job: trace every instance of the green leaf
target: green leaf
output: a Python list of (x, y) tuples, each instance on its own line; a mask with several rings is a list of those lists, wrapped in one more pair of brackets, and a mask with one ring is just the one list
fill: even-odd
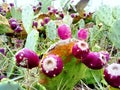
[(49, 1), (43, 0), (41, 0), (42, 4), (42, 7), (40, 11), (44, 13), (46, 13), (48, 11), (47, 7), (52, 5), (51, 4), (51, 2), (54, 0), (47, 0)]
[(28, 34), (32, 31), (32, 24), (34, 16), (34, 14), (32, 6), (27, 5), (27, 6), (24, 7), (22, 11), (22, 19), (23, 25), (25, 29)]
[(34, 51), (38, 50), (37, 49), (38, 42), (39, 36), (39, 32), (38, 31), (33, 29), (28, 35), (27, 38), (25, 45), (25, 47)]
[(51, 40), (55, 40), (57, 36), (57, 29), (56, 25), (54, 21), (50, 21), (46, 26), (46, 32), (47, 38), (49, 38)]
[(0, 90), (25, 90), (25, 89), (21, 87), (18, 83), (8, 79), (2, 79), (2, 81), (0, 83)]
[(120, 24), (119, 26), (120, 22), (120, 18), (119, 20), (115, 21), (112, 26), (109, 33), (109, 36), (108, 36), (110, 40), (113, 44), (114, 46), (120, 49)]
[(16, 20), (21, 20), (21, 18), (22, 14), (20, 10), (14, 7), (13, 6), (10, 10), (10, 12), (13, 18), (18, 19)]

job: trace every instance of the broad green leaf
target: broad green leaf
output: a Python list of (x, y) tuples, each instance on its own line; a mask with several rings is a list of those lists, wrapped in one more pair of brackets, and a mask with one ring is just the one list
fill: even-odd
[(20, 86), (17, 82), (7, 79), (2, 79), (2, 81), (0, 83), (0, 90), (26, 90)]
[(32, 24), (34, 16), (34, 14), (32, 6), (26, 5), (28, 6), (24, 6), (22, 12), (22, 19), (23, 25), (25, 29), (28, 34), (32, 31)]
[(39, 32), (38, 31), (33, 29), (28, 35), (27, 38), (25, 45), (25, 47), (34, 51), (36, 51), (38, 43), (39, 36)]
[(51, 6), (51, 2), (54, 0), (46, 0), (48, 1), (44, 0), (41, 0), (42, 4), (41, 12), (46, 13), (48, 11), (47, 7), (50, 6)]
[(55, 40), (57, 36), (57, 28), (55, 23), (53, 22), (55, 21), (50, 21), (46, 26), (46, 32), (47, 38), (49, 38), (51, 40)]
[(10, 10), (10, 12), (13, 18), (18, 19), (16, 20), (21, 20), (21, 15), (22, 17), (21, 13), (22, 14), (21, 10), (14, 7), (13, 6)]
[(108, 36), (110, 40), (113, 44), (114, 46), (120, 49), (120, 24), (119, 26), (120, 22), (120, 18), (119, 20), (115, 21), (112, 26), (109, 33), (109, 36)]
[(5, 33), (12, 33), (13, 31), (13, 29), (12, 31), (9, 25), (8, 21), (4, 16), (0, 15), (0, 34)]

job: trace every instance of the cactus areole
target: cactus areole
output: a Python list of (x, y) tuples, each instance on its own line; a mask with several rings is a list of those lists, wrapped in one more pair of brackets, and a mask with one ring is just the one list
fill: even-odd
[(87, 56), (89, 52), (89, 48), (88, 44), (84, 41), (77, 41), (79, 42), (75, 43), (72, 49), (72, 53), (76, 58), (81, 59), (85, 58)]
[(62, 60), (59, 56), (52, 54), (49, 55), (45, 58), (42, 60), (41, 65), (41, 66), (43, 73), (49, 77), (54, 77), (61, 73), (63, 68), (63, 64)]
[(31, 69), (32, 68), (37, 67), (39, 64), (39, 60), (40, 62), (39, 58), (35, 52), (26, 48), (24, 48), (22, 49), (16, 53), (15, 57), (16, 59), (16, 64), (19, 66)]
[(119, 88), (120, 88), (120, 64), (115, 63), (111, 63), (113, 64), (107, 66), (104, 71), (104, 77), (108, 84), (112, 86), (112, 87)]

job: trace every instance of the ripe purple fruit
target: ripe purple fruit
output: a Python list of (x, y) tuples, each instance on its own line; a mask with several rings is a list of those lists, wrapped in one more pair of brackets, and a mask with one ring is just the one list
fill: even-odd
[(57, 9), (53, 8), (52, 11), (55, 15), (58, 11)]
[(90, 52), (87, 56), (86, 58), (82, 59), (82, 62), (88, 67), (92, 69), (97, 69), (95, 70), (100, 69), (107, 63), (107, 61), (105, 55), (101, 54), (103, 53), (97, 52)]
[(34, 12), (38, 9), (37, 8), (36, 6), (33, 6), (33, 10)]
[(52, 10), (51, 9), (50, 5), (49, 7), (48, 5), (48, 11)]
[(115, 63), (111, 63), (113, 64), (107, 66), (104, 71), (104, 77), (108, 84), (112, 86), (112, 87), (119, 88), (120, 88), (120, 64)]
[(71, 15), (72, 19), (73, 18), (76, 16), (73, 12)]
[(17, 65), (22, 67), (31, 69), (38, 66), (39, 64), (39, 60), (40, 62), (39, 58), (35, 52), (26, 48), (24, 48), (22, 49), (16, 53), (15, 57), (16, 59), (16, 63)]
[(42, 6), (42, 2), (39, 2), (39, 5)]
[(102, 51), (99, 53), (101, 53), (105, 56), (107, 63), (109, 61), (110, 57), (109, 53), (106, 51)]
[(88, 54), (89, 52), (89, 48), (88, 44), (84, 41), (78, 41), (77, 44), (76, 42), (72, 48), (72, 53), (76, 58), (81, 59), (85, 58)]
[(50, 18), (49, 17), (45, 17), (44, 19), (44, 23), (47, 24), (50, 20)]
[(63, 19), (64, 18), (64, 14), (62, 13), (60, 13), (59, 16)]
[(45, 23), (43, 21), (40, 23), (42, 27), (43, 25), (44, 27)]
[(2, 6), (1, 5), (0, 8), (0, 14), (3, 10)]
[(72, 37), (72, 35), (71, 30), (69, 26), (65, 24), (63, 24), (59, 26), (58, 29), (58, 35), (60, 38), (60, 39), (64, 40)]
[(10, 20), (9, 18), (9, 23), (16, 22), (17, 22), (17, 20), (13, 18), (11, 18)]
[(38, 22), (37, 21), (33, 21), (33, 26), (32, 24), (33, 28), (35, 25), (36, 29), (38, 26)]
[(81, 30), (80, 28), (77, 35), (78, 37), (78, 39), (82, 40), (86, 40), (88, 37), (88, 30), (83, 28)]
[(4, 55), (5, 55), (5, 49), (4, 48), (0, 48), (0, 53)]
[(10, 5), (9, 3), (10, 7), (14, 7), (14, 3), (10, 3)]
[(17, 26), (14, 31), (17, 33), (20, 33), (22, 30), (21, 26), (17, 25)]
[(11, 22), (10, 25), (11, 28), (14, 29), (18, 26), (17, 22)]
[(43, 73), (49, 77), (54, 77), (61, 73), (63, 68), (63, 64), (62, 60), (59, 56), (52, 54), (49, 55), (45, 58), (42, 60), (41, 65), (41, 66)]

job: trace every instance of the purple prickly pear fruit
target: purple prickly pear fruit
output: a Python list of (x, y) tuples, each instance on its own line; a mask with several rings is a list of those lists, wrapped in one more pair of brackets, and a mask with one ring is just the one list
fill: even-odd
[(58, 29), (58, 35), (60, 38), (60, 39), (64, 40), (72, 37), (72, 35), (71, 30), (69, 26), (65, 24), (63, 24), (59, 26)]
[(84, 41), (80, 41), (76, 43), (75, 43), (73, 47), (72, 48), (72, 53), (76, 58), (81, 59), (85, 58), (87, 56), (89, 52), (89, 48), (88, 44)]
[(49, 17), (45, 17), (44, 20), (45, 24), (47, 24), (50, 20), (50, 18)]
[(17, 22), (12, 22), (11, 21), (10, 26), (13, 30), (17, 28), (18, 24)]
[(41, 66), (43, 73), (49, 77), (51, 77), (51, 78), (56, 76), (61, 73), (63, 68), (63, 64), (62, 60), (59, 56), (52, 54), (49, 55), (45, 58), (42, 60), (41, 65)]
[(103, 56), (104, 54), (107, 62), (108, 62), (110, 58), (110, 54), (106, 51), (100, 51), (101, 54), (102, 52)]
[(71, 15), (72, 19), (73, 18), (76, 16), (73, 12)]
[(40, 23), (42, 27), (43, 25), (44, 27), (45, 23), (43, 21)]
[(88, 67), (92, 69), (97, 69), (95, 70), (103, 68), (103, 66), (105, 66), (107, 62), (105, 55), (99, 52), (90, 52), (87, 56), (86, 58), (82, 59), (82, 62)]
[(5, 49), (4, 48), (0, 48), (0, 53), (4, 55), (5, 55)]
[(64, 18), (64, 14), (62, 13), (60, 13), (59, 16), (63, 19)]
[(88, 37), (88, 30), (83, 28), (81, 30), (80, 28), (77, 35), (78, 37), (78, 39), (82, 40), (86, 40)]
[(51, 9), (50, 5), (49, 7), (48, 5), (48, 11), (52, 10)]
[(10, 3), (10, 5), (9, 3), (10, 7), (14, 7), (14, 3)]
[(17, 22), (17, 20), (13, 18), (10, 18), (9, 21), (9, 23), (16, 22)]
[(118, 88), (120, 88), (120, 64), (114, 63), (113, 63), (109, 65), (104, 69), (104, 77), (107, 83), (113, 87)]
[(17, 66), (21, 66), (22, 67), (31, 69), (38, 66), (39, 64), (39, 60), (40, 62), (39, 58), (35, 52), (26, 48), (24, 48), (22, 49), (16, 53), (15, 58), (16, 58), (16, 62)]
[(36, 29), (38, 26), (38, 22), (37, 21), (33, 21), (33, 26), (32, 24), (33, 28), (35, 25)]
[(15, 29), (14, 31), (17, 33), (20, 33), (22, 30), (21, 26), (18, 25)]

